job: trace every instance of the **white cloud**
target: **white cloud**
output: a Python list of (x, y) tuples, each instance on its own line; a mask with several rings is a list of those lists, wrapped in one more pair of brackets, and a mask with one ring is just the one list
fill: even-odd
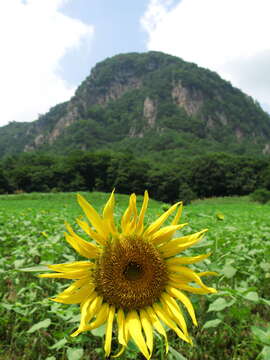
[(194, 62), (201, 66), (217, 72), (224, 78), (231, 81), (235, 85), (267, 106), (270, 106), (270, 83), (269, 79), (270, 55), (270, 44), (269, 40), (270, 28), (269, 16), (270, 12), (270, 0), (181, 0), (172, 8), (168, 9), (167, 0), (151, 0), (145, 13), (141, 20), (141, 24), (148, 34), (147, 49), (161, 51), (178, 56), (187, 61)]
[(43, 113), (56, 104), (68, 100), (73, 94), (75, 89), (65, 82), (58, 73), (61, 58), (87, 38), (90, 43), (94, 31), (93, 27), (64, 15), (60, 11), (60, 7), (68, 0), (0, 0), (0, 7), (0, 95), (1, 101), (0, 126), (12, 121), (33, 121), (39, 113)]

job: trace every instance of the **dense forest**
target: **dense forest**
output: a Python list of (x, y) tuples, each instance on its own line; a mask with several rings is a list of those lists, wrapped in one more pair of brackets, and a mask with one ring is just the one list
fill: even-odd
[(67, 156), (52, 155), (47, 153), (23, 153), (19, 155), (6, 157), (0, 163), (0, 193), (41, 192), (49, 192), (93, 190), (109, 192), (114, 188), (121, 193), (128, 193), (135, 192), (141, 195), (145, 189), (149, 190), (151, 197), (166, 202), (174, 202), (179, 199), (187, 203), (194, 199), (217, 196), (228, 196), (249, 194), (260, 188), (270, 190), (270, 160), (266, 158), (259, 158), (216, 153), (189, 158), (176, 158), (170, 162), (163, 163), (134, 157), (131, 153), (95, 152), (86, 152), (77, 150)]

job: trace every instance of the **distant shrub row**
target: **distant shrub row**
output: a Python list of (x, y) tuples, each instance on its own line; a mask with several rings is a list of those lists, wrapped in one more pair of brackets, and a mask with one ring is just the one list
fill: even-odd
[[(80, 151), (76, 151), (66, 156), (56, 156), (45, 153), (24, 153), (18, 156), (7, 157), (0, 162), (0, 193), (29, 192), (45, 192), (94, 190), (99, 191), (109, 192), (114, 188), (121, 193), (135, 192), (141, 195), (147, 188), (153, 198), (167, 202), (172, 202), (180, 199), (188, 202), (196, 198), (219, 196), (246, 195), (262, 188), (270, 192), (270, 160), (266, 158), (254, 158), (218, 153), (201, 156), (192, 159), (176, 158), (169, 163), (159, 163), (155, 161), (136, 158), (130, 154), (103, 152), (92, 153)], [(254, 200), (258, 200), (255, 195)]]

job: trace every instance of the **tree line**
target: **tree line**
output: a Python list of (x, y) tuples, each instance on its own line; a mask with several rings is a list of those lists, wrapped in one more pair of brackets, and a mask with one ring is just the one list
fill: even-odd
[(142, 194), (146, 188), (153, 198), (166, 202), (173, 202), (177, 200), (182, 200), (187, 203), (193, 199), (220, 196), (246, 195), (262, 188), (270, 190), (270, 160), (266, 158), (255, 158), (244, 156), (231, 155), (223, 153), (216, 153), (189, 158), (175, 158), (166, 163), (136, 157), (130, 153), (114, 153), (109, 151), (99, 152), (87, 152), (78, 150), (66, 156), (53, 155), (48, 153), (23, 153), (19, 155), (6, 157), (0, 161), (0, 193), (35, 192), (101, 191), (110, 192), (114, 187), (118, 193), (133, 193)]

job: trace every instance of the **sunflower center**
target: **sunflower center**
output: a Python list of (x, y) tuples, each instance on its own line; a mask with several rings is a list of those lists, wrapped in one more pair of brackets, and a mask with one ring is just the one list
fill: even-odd
[(114, 306), (128, 310), (139, 309), (152, 304), (156, 301), (164, 290), (168, 279), (166, 266), (162, 257), (156, 248), (149, 242), (135, 236), (131, 236), (124, 239), (114, 241), (106, 246), (97, 263), (95, 274), (96, 291), (105, 301)]
[(129, 281), (132, 281), (140, 279), (143, 275), (143, 269), (141, 265), (132, 261), (128, 263), (124, 270), (123, 274), (125, 278)]

